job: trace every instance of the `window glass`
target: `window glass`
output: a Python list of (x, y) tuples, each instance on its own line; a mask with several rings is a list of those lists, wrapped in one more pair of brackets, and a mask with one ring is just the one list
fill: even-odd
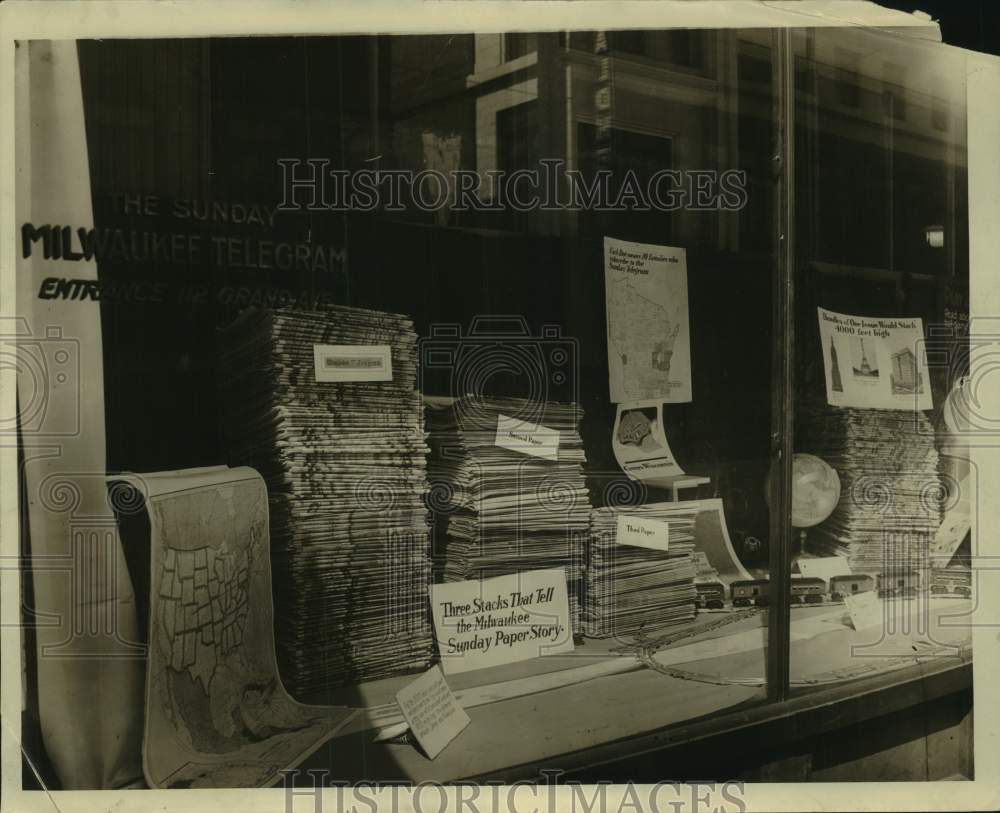
[[(937, 670), (969, 658), (970, 625), (950, 620), (970, 612), (970, 505), (975, 505), (975, 477), (964, 441), (948, 417), (950, 399), (968, 371), (968, 230), (964, 56), (925, 42), (868, 31), (802, 31), (796, 36), (795, 173), (795, 339), (796, 453), (793, 477), (793, 583), (812, 574), (826, 579), (826, 594), (810, 609), (792, 591), (792, 690), (804, 692), (835, 680), (852, 680), (914, 666), (915, 650)], [(826, 634), (797, 644), (794, 632), (823, 618), (836, 625)]]
[[(96, 215), (100, 228), (165, 228), (169, 224), (121, 207), (115, 193), (158, 195), (193, 216), (183, 223), (220, 252), (170, 274), (168, 302), (104, 306), (110, 458), (115, 469), (149, 471), (213, 464), (250, 465), (265, 473), (273, 499), (310, 502), (322, 517), (335, 510), (312, 474), (290, 482), (268, 443), (253, 441), (226, 393), (256, 392), (269, 383), (232, 348), (231, 326), (241, 313), (283, 302), (283, 291), (303, 295), (335, 322), (339, 305), (405, 315), (417, 336), (418, 392), (434, 404), (478, 398), (496, 427), (501, 415), (559, 427), (580, 466), (531, 466), (507, 481), (488, 469), (457, 483), (444, 450), (463, 439), (462, 430), (429, 406), (425, 418), (431, 450), (422, 485), (430, 495), (467, 488), (501, 507), (429, 499), (428, 572), (406, 576), (444, 585), (559, 568), (568, 591), (571, 653), (471, 670), (462, 685), (481, 686), (522, 674), (559, 670), (566, 682), (589, 662), (645, 667), (610, 684), (592, 683), (577, 733), (599, 731), (605, 693), (645, 692), (649, 708), (631, 735), (765, 699), (772, 379), (772, 291), (774, 286), (773, 53), (769, 31), (594, 31), (457, 35), (87, 42), (80, 47)], [(351, 565), (330, 566), (298, 546), (276, 502), (271, 527), (278, 662), (287, 688), (301, 701), (332, 702), (371, 679), (403, 687), (417, 670), (404, 656), (369, 670), (372, 647), (405, 646), (391, 626), (392, 601), (369, 621), (376, 637), (365, 639), (325, 580), (358, 578)], [(328, 260), (295, 263), (283, 272), (260, 261), (261, 242), (329, 247)], [(376, 524), (364, 498), (348, 495), (342, 508), (363, 527)], [(232, 203), (274, 213), (266, 223), (234, 223)], [(339, 465), (319, 446), (306, 465), (332, 472)], [(135, 267), (101, 262), (102, 277), (125, 280)], [(291, 383), (268, 396), (279, 411), (296, 395)], [(322, 189), (308, 184), (316, 158), (330, 179)], [(537, 460), (512, 451), (501, 461), (514, 468)], [(161, 169), (163, 150), (185, 169), (178, 175)], [(722, 637), (737, 654), (720, 660), (714, 639)], [(373, 200), (351, 185), (375, 177)], [(164, 390), (178, 387), (197, 395), (175, 402)], [(317, 595), (308, 605), (297, 598), (306, 583)], [(319, 662), (303, 660), (302, 647), (314, 645)], [(351, 678), (337, 665), (343, 656), (356, 665)], [(123, 126), (120, 110), (132, 110), (135, 126)], [(566, 724), (555, 704), (553, 727)]]
[[(452, 780), (513, 772), (583, 752), (588, 781), (620, 776), (605, 764), (689, 726), (742, 724), (772, 701), (913, 668), (923, 658), (943, 669), (969, 660), (968, 628), (939, 622), (970, 606), (974, 544), (968, 531), (976, 480), (953, 408), (968, 370), (968, 187), (964, 61), (936, 43), (864, 30), (683, 29), (80, 41), (78, 51), (99, 278), (107, 468), (112, 474), (245, 465), (260, 473), (265, 490), (251, 538), (261, 544), (266, 501), (268, 549), (249, 582), (272, 581), (273, 619), (259, 614), (254, 641), (277, 662), (227, 696), (250, 704), (278, 678), (296, 701), (364, 710), (301, 767), (328, 769), (330, 780)], [(208, 557), (184, 540), (176, 567), (148, 541), (167, 526), (118, 517), (142, 619), (168, 678), (175, 742), (214, 743), (221, 714), (185, 718), (202, 673), (194, 655), (243, 652), (243, 623), (214, 628)], [(405, 736), (396, 696), (436, 665), (473, 720), (440, 754)], [(185, 529), (205, 535), (227, 501), (208, 500)], [(250, 565), (211, 570), (247, 582)], [(228, 511), (229, 541), (248, 512)]]

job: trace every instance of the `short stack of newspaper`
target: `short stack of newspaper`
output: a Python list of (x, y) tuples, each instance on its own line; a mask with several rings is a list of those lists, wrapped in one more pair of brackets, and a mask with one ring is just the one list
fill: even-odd
[[(410, 320), (400, 315), (336, 306), (325, 311), (276, 310), (247, 312), (223, 333), (220, 376), (227, 405), (226, 428), (231, 462), (255, 466), (265, 478), (269, 489), (277, 648), (283, 678), (291, 692), (297, 696), (428, 666), (433, 651), (427, 608), (430, 567), (429, 516), (425, 504), (427, 451), (422, 400), (416, 389), (416, 336)], [(317, 357), (332, 348), (390, 348), (389, 380), (359, 382), (320, 380)]]
[(694, 529), (699, 503), (690, 501), (652, 504), (638, 506), (597, 508), (592, 511), (584, 608), (584, 632), (591, 637), (649, 635), (694, 620), (697, 594), (694, 584), (697, 570), (694, 558)]
[(807, 531), (806, 544), (811, 552), (827, 555), (846, 555), (853, 571), (873, 574), (926, 569), (929, 543), (940, 526), (942, 490), (933, 426), (922, 411), (890, 410), (823, 407), (805, 411), (798, 441), (803, 448), (827, 461), (839, 474), (842, 493), (838, 504), (826, 521)]
[(580, 628), (580, 598), (590, 506), (583, 470), (585, 455), (578, 429), (583, 411), (574, 404), (468, 396), (457, 399), (429, 400), (427, 418), (432, 455), (428, 471), (431, 507), (435, 514), (436, 551), (442, 554), (436, 566), (443, 581), (473, 580), (533, 570), (559, 568), (565, 571), (574, 633)]

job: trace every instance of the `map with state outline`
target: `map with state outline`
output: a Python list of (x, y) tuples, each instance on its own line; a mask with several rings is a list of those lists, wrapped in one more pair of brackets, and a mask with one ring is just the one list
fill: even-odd
[(691, 400), (690, 352), (686, 270), (686, 255), (684, 249), (627, 242), (605, 237), (605, 271), (611, 401), (617, 403), (658, 398), (665, 402), (685, 402)]
[(154, 787), (263, 787), (279, 781), (281, 771), (295, 766), (331, 737), (357, 713), (353, 708), (302, 705), (290, 697), (281, 685), (274, 650), (266, 488), (252, 469), (231, 469), (209, 481), (178, 473), (174, 491), (147, 497), (151, 528), (153, 586), (150, 607), (150, 645), (147, 666), (146, 722), (143, 753), (147, 781)]

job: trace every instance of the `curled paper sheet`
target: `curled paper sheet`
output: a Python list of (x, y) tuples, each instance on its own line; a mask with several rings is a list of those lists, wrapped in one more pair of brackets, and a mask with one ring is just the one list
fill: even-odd
[[(150, 522), (151, 579), (143, 766), (148, 783), (154, 787), (266, 787), (279, 781), (283, 769), (293, 768), (333, 736), (358, 712), (353, 708), (304, 705), (293, 700), (282, 686), (275, 659), (268, 523), (267, 491), (260, 475), (251, 468), (210, 468), (117, 477), (143, 493)], [(135, 510), (141, 510), (142, 500), (134, 500)]]
[(977, 504), (976, 497), (976, 470), (967, 459), (943, 454), (940, 459), (942, 469), (945, 473), (942, 482), (944, 493), (944, 511), (941, 523), (929, 546), (929, 553), (933, 560), (934, 566), (944, 567), (953, 556), (972, 529), (974, 508)]
[(709, 478), (686, 474), (677, 462), (670, 448), (664, 429), (662, 403), (658, 400), (624, 402), (617, 405), (612, 441), (615, 458), (627, 476), (651, 486), (674, 489), (708, 483)]
[(721, 497), (698, 501), (698, 512), (696, 516), (694, 535), (694, 556), (699, 569), (699, 576), (716, 579), (728, 586), (735, 580), (748, 580), (752, 578), (740, 561), (732, 545)]

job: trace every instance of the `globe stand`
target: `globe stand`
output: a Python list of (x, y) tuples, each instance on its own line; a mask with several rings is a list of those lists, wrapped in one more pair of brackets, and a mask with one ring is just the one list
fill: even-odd
[(794, 556), (801, 556), (807, 554), (807, 547), (806, 543), (807, 537), (807, 528), (804, 527), (799, 529), (799, 533), (798, 540), (799, 540), (798, 551), (792, 554)]

